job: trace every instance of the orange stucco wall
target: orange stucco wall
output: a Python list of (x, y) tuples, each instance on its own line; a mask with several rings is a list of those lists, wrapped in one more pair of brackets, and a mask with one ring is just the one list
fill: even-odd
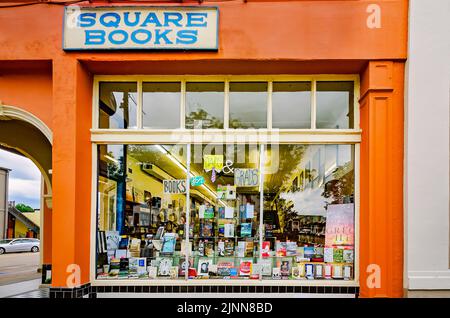
[[(53, 182), (52, 241), (53, 286), (71, 286), (67, 267), (74, 263), (81, 269), (78, 284), (89, 283), (91, 195), (91, 145), (90, 141), (92, 82), (93, 74), (196, 74), (333, 73), (361, 74), (361, 124), (363, 131), (363, 142), (361, 146), (361, 238), (360, 277), (361, 295), (368, 297), (384, 296), (393, 297), (402, 295), (402, 192), (403, 98), (403, 64), (406, 58), (407, 24), (407, 0), (349, 1), (306, 1), (261, 1), (212, 3), (220, 10), (219, 52), (63, 52), (62, 47), (62, 23), (63, 7), (45, 4), (0, 10), (0, 99), (5, 104), (22, 107), (42, 119), (53, 131)], [(365, 282), (368, 277), (367, 266), (374, 263), (379, 264), (383, 276), (381, 287), (369, 288)], [(367, 6), (377, 3), (381, 9), (381, 28), (371, 29), (367, 27)], [(380, 61), (388, 64), (386, 68), (378, 67)], [(185, 5), (198, 5), (196, 1)]]

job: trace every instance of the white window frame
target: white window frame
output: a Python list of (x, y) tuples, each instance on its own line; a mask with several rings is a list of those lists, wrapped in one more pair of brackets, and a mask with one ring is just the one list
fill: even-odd
[[(124, 75), (94, 75), (93, 89), (91, 143), (92, 147), (92, 174), (91, 215), (90, 278), (92, 286), (124, 286), (177, 285), (194, 286), (199, 285), (222, 286), (244, 285), (249, 286), (344, 286), (355, 287), (359, 286), (359, 251), (360, 245), (359, 241), (360, 191), (360, 148), (361, 138), (359, 104), (360, 80), (358, 75), (322, 75), (182, 75)], [(97, 146), (103, 144), (172, 144), (175, 143), (189, 144), (204, 143), (251, 143), (266, 144), (270, 143), (287, 144), (349, 144), (354, 145), (355, 157), (355, 215), (354, 280), (282, 280), (262, 279), (258, 280), (240, 279), (213, 279), (203, 280), (199, 279), (181, 280), (156, 279), (140, 280), (96, 280), (97, 184)], [(281, 81), (311, 81), (311, 129), (271, 129), (272, 123), (272, 100), (271, 95), (272, 83)], [(186, 82), (225, 82), (224, 101), (224, 129), (185, 129), (185, 100)], [(229, 83), (234, 81), (247, 82), (264, 81), (268, 82), (267, 120), (268, 128), (262, 129), (228, 129), (229, 115)], [(137, 129), (98, 129), (99, 115), (99, 83), (104, 81), (117, 82), (138, 82)], [(354, 81), (354, 98), (353, 105), (354, 121), (352, 129), (317, 129), (315, 124), (316, 112), (316, 81)], [(142, 82), (181, 82), (180, 115), (180, 127), (176, 129), (142, 129)]]

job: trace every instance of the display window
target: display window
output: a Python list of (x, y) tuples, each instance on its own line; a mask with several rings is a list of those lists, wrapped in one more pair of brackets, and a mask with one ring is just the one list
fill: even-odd
[[(102, 108), (105, 100), (114, 101), (117, 112), (109, 115), (122, 132), (109, 132), (111, 125), (94, 128), (96, 184), (96, 234), (95, 280), (185, 281), (198, 280), (208, 281), (237, 280), (281, 282), (324, 281), (354, 281), (357, 277), (358, 156), (360, 132), (356, 130), (340, 133), (339, 123), (332, 132), (321, 133), (316, 121), (319, 117), (318, 81), (309, 82), (303, 79), (284, 81), (264, 81), (259, 78), (252, 81), (235, 79), (221, 81), (215, 78), (208, 80), (155, 80), (137, 79), (135, 87), (129, 82), (112, 82), (110, 86), (102, 79), (97, 80), (98, 102), (94, 110), (105, 121)], [(356, 127), (353, 91), (343, 98), (339, 92), (335, 103), (339, 116), (328, 114), (328, 121), (348, 122), (346, 127)], [(276, 127), (296, 127), (300, 132), (281, 133), (273, 140), (249, 136), (246, 129), (269, 127), (271, 135), (276, 134)], [(223, 138), (189, 139), (177, 137), (215, 130), (213, 136), (225, 134), (233, 128), (242, 130), (236, 139)], [(135, 99), (136, 131), (129, 133), (131, 118), (126, 119), (124, 105)], [(346, 80), (338, 88), (355, 89), (355, 84)], [(130, 86), (138, 88), (125, 93)], [(328, 89), (335, 89), (326, 81)], [(295, 110), (290, 117), (290, 109)]]

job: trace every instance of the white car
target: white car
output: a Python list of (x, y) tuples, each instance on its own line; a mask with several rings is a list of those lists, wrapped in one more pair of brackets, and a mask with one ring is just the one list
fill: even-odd
[(39, 239), (31, 238), (18, 238), (16, 239), (8, 239), (0, 240), (0, 255), (5, 253), (24, 252), (31, 252), (35, 253), (39, 251), (40, 249), (40, 241)]

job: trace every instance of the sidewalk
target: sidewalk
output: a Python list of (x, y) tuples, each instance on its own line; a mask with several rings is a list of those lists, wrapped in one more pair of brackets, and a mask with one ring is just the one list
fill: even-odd
[(40, 284), (42, 279), (35, 279), (31, 280), (5, 285), (0, 286), (0, 298), (4, 298), (14, 296), (21, 296), (25, 294), (30, 294), (30, 296), (39, 294), (46, 289), (39, 289)]

